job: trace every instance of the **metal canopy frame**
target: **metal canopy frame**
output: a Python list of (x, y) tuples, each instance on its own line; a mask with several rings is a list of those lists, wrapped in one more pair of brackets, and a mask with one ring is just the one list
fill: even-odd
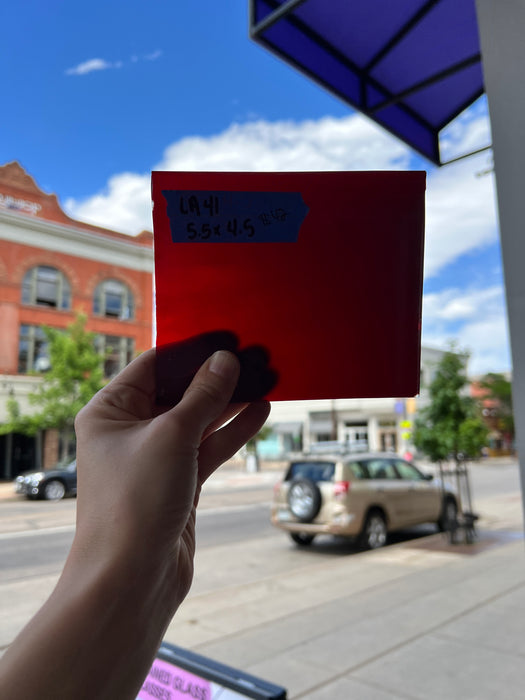
[[(473, 154), (466, 154), (447, 161), (442, 161), (440, 152), (439, 133), (471, 104), (484, 94), (481, 59), (478, 40), (476, 50), (465, 58), (434, 72), (398, 91), (393, 91), (384, 83), (374, 77), (372, 71), (384, 61), (391, 59), (393, 53), (412, 32), (416, 31), (443, 0), (426, 0), (415, 11), (387, 40), (364, 65), (360, 65), (349, 55), (333, 45), (329, 40), (301, 18), (297, 12), (307, 7), (311, 0), (250, 0), (249, 9), (250, 37), (257, 42), (357, 110), (363, 113), (436, 165), (441, 166)], [(413, 96), (471, 68), (477, 69), (472, 81), (472, 90), (464, 100), (458, 104), (437, 124), (431, 122), (406, 101)], [(305, 56), (301, 56), (284, 34), (286, 30), (303, 39), (320, 50), (359, 81), (358, 95), (351, 96), (351, 87), (342, 87), (324, 77), (314, 68), (307, 66)], [(400, 120), (406, 119), (408, 133), (410, 123), (418, 125), (425, 132), (426, 148), (394, 125)], [(387, 113), (392, 106), (397, 110), (397, 114)], [(475, 153), (492, 147), (488, 145)], [(375, 101), (371, 100), (370, 95), (375, 95)], [(466, 0), (473, 5), (475, 0)]]

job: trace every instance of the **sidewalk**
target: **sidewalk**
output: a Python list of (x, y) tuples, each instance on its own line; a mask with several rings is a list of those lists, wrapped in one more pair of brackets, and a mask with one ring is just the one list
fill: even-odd
[(412, 549), (404, 545), (372, 553), (361, 554), (306, 568), (298, 575), (271, 577), (250, 586), (234, 587), (227, 592), (189, 598), (175, 617), (165, 639), (288, 688), (288, 698), (361, 700), (518, 700), (523, 697), (525, 578), (523, 542), (498, 545), (477, 555)]
[[(484, 515), (479, 525), (479, 537), (474, 545), (451, 545), (441, 533), (376, 551), (315, 559), (305, 558), (305, 568), (219, 591), (188, 597), (166, 633), (166, 640), (288, 688), (289, 699), (326, 700), (516, 700), (524, 697), (523, 672), (525, 661), (525, 554), (522, 536), (521, 497), (512, 494), (476, 504)], [(239, 545), (238, 556), (251, 556)], [(265, 548), (262, 537), (254, 546)]]

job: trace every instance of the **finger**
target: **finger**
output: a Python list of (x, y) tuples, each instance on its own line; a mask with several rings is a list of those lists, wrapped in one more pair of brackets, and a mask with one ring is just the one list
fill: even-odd
[(249, 404), (247, 403), (231, 403), (226, 408), (222, 414), (207, 427), (202, 438), (204, 440), (213, 432), (214, 432), (221, 427), (235, 416), (244, 410)]
[(170, 411), (184, 430), (189, 440), (198, 445), (206, 429), (223, 414), (227, 407), (237, 383), (240, 371), (239, 363), (235, 355), (227, 351), (220, 350), (215, 353), (204, 363), (195, 376), (178, 405)]
[(263, 401), (250, 404), (228, 424), (208, 437), (202, 444), (199, 451), (199, 480), (202, 484), (220, 465), (229, 459), (250, 439), (259, 432), (268, 417), (270, 410), (270, 403)]
[(154, 396), (155, 390), (155, 371), (156, 349), (154, 347), (142, 353), (123, 369), (119, 373), (105, 388), (113, 387), (117, 387), (121, 384), (125, 384), (129, 386), (134, 386), (149, 395)]
[(105, 414), (113, 419), (130, 418), (145, 419), (151, 417), (155, 394), (155, 348), (151, 348), (140, 355), (128, 365), (110, 382), (97, 393), (86, 407), (80, 412), (79, 417), (86, 412), (90, 413), (94, 408), (103, 418)]

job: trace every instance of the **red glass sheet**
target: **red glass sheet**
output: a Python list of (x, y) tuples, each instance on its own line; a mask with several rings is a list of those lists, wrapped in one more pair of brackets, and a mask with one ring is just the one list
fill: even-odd
[(164, 403), (176, 402), (203, 360), (215, 350), (224, 347), (237, 353), (241, 361), (241, 379), (233, 400), (253, 400), (265, 396), (271, 400), (414, 396), (419, 390), (420, 338), (423, 262), (425, 172), (334, 172), (284, 173), (153, 172), (152, 179), (156, 297), (158, 400)]

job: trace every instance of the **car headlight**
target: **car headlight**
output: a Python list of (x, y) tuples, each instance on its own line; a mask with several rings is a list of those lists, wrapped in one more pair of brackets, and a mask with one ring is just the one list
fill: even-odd
[(29, 483), (33, 484), (31, 485), (36, 485), (40, 483), (45, 477), (46, 476), (42, 473), (38, 473), (33, 475), (29, 478)]

